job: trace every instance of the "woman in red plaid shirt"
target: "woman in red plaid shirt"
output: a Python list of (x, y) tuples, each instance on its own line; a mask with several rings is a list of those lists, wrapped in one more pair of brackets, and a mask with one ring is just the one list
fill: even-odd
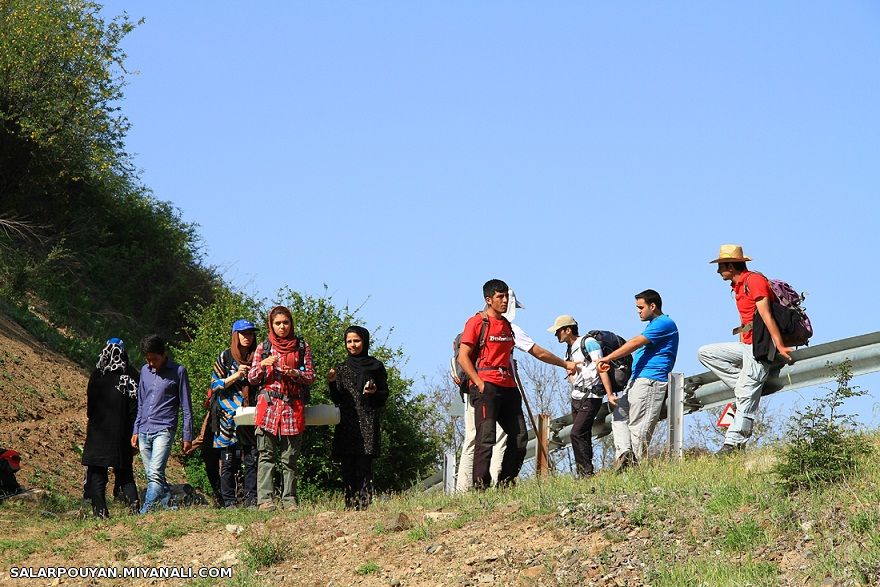
[(277, 460), (282, 472), (281, 502), (284, 509), (295, 509), (297, 503), (295, 469), (302, 442), (302, 434), (304, 430), (304, 408), (306, 388), (314, 382), (315, 374), (309, 345), (294, 335), (292, 314), (285, 306), (277, 306), (270, 311), (268, 319), (268, 340), (263, 342), (255, 352), (248, 379), (252, 386), (259, 389), (255, 421), (259, 458), (257, 472), (257, 501), (260, 510), (273, 510), (275, 506), (272, 501), (274, 467)]

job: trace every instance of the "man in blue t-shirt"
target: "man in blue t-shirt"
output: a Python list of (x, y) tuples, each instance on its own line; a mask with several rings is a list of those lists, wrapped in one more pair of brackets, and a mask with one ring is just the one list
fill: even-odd
[(662, 313), (662, 299), (658, 292), (649, 288), (635, 296), (637, 309), (641, 320), (648, 323), (643, 333), (630, 339), (618, 349), (596, 361), (597, 365), (610, 362), (633, 353), (633, 368), (631, 378), (626, 388), (618, 397), (618, 405), (613, 414), (612, 427), (616, 456), (615, 466), (618, 470), (636, 463), (647, 455), (647, 448), (663, 407), (668, 389), (668, 377), (676, 360), (679, 338), (677, 327), (670, 317)]

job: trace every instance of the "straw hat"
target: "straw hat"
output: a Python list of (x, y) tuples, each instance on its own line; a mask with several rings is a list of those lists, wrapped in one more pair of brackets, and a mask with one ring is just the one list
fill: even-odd
[(554, 334), (561, 328), (569, 326), (576, 326), (577, 324), (576, 320), (570, 315), (559, 315), (556, 319), (554, 323), (547, 331)]
[(742, 247), (743, 246), (731, 244), (725, 244), (720, 247), (718, 258), (709, 262), (711, 263), (722, 263), (745, 262), (750, 261), (753, 259), (744, 255)]

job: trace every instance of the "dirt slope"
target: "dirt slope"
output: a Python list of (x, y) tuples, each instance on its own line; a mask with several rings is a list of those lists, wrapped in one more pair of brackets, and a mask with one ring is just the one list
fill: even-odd
[[(72, 495), (80, 494), (83, 469), (80, 464), (81, 450), (85, 440), (86, 426), (86, 388), (89, 374), (82, 368), (45, 347), (19, 325), (0, 313), (0, 394), (4, 399), (5, 406), (0, 411), (0, 447), (17, 449), (22, 455), (22, 469), (18, 475), (19, 484), (27, 488), (40, 488)], [(181, 468), (173, 458), (169, 463), (169, 478), (181, 479)], [(136, 474), (140, 463), (135, 458)]]

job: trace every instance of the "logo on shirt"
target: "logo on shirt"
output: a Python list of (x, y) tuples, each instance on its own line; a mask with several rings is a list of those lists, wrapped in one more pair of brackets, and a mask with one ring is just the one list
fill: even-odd
[(509, 342), (514, 341), (514, 337), (512, 336), (497, 336), (493, 335), (489, 337), (489, 341), (492, 342)]

